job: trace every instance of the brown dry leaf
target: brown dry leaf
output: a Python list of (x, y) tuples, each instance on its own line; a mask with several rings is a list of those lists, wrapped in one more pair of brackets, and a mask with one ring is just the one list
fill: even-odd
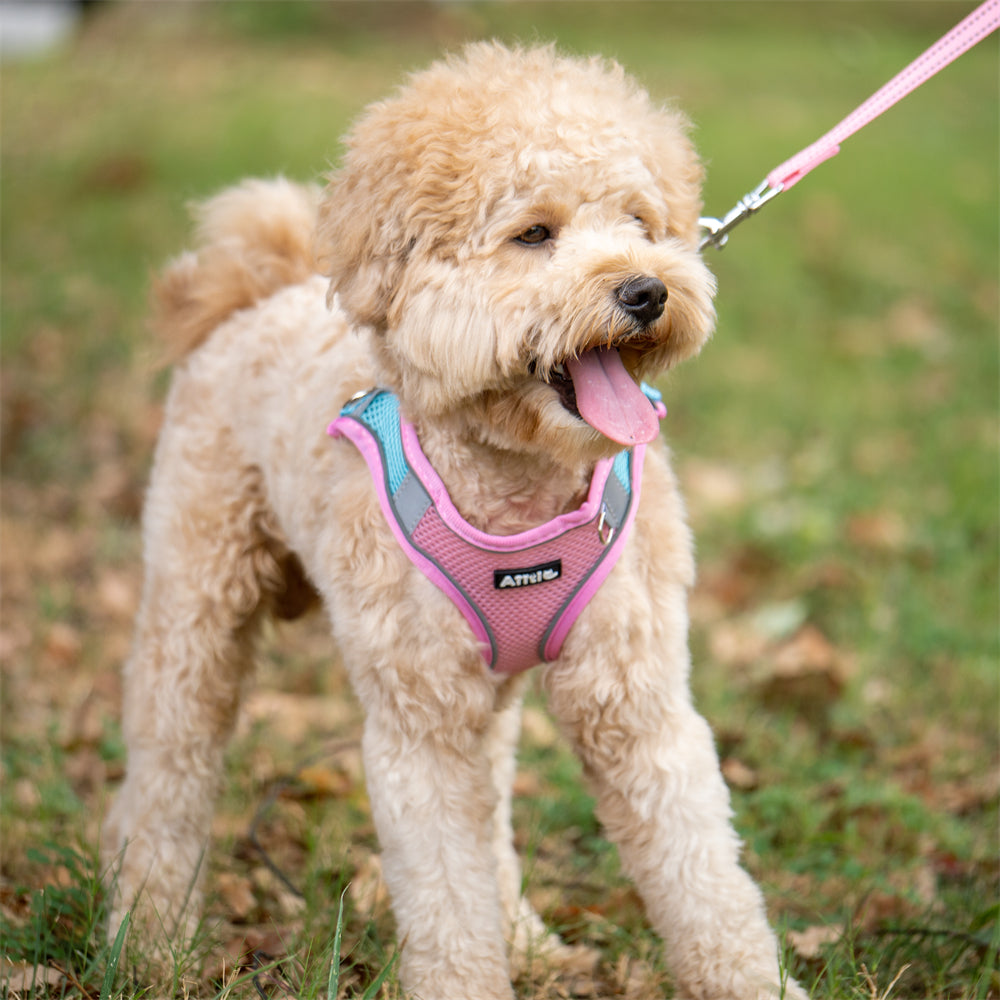
[(46, 531), (32, 551), (32, 562), (41, 575), (54, 579), (73, 575), (88, 564), (89, 541), (84, 535), (61, 526), (57, 525)]
[(66, 978), (61, 971), (47, 966), (10, 962), (5, 959), (0, 959), (0, 982), (4, 989), (4, 995), (16, 1000), (22, 996), (27, 997), (37, 995), (39, 991), (45, 987), (59, 987)]
[(279, 915), (284, 919), (292, 920), (301, 916), (306, 908), (306, 903), (303, 897), (290, 890), (270, 868), (258, 868), (253, 870), (251, 878), (253, 887), (260, 893), (266, 895), (272, 900)]
[(74, 790), (80, 797), (86, 797), (93, 794), (104, 786), (107, 776), (107, 770), (104, 760), (92, 746), (83, 746), (69, 756), (64, 765), (64, 771)]
[(696, 594), (708, 597), (724, 609), (742, 608), (753, 602), (764, 586), (781, 568), (777, 559), (769, 552), (757, 545), (745, 545), (737, 550), (726, 560), (705, 567), (701, 570)]
[(854, 926), (862, 930), (869, 931), (884, 925), (888, 921), (893, 921), (912, 916), (912, 906), (900, 895), (889, 892), (873, 892), (866, 897), (854, 916), (853, 921)]
[(513, 794), (519, 797), (536, 798), (543, 794), (544, 786), (542, 779), (535, 771), (518, 770), (513, 783)]
[(844, 928), (840, 923), (831, 925), (817, 925), (811, 926), (802, 931), (788, 931), (786, 937), (798, 955), (806, 959), (813, 959), (820, 956), (823, 946), (836, 943), (843, 936)]
[(130, 574), (117, 570), (106, 570), (101, 573), (97, 583), (96, 593), (98, 605), (102, 613), (109, 618), (131, 621), (135, 614), (138, 606), (139, 592), (138, 580)]
[(103, 709), (92, 687), (77, 704), (69, 710), (64, 733), (60, 742), (64, 749), (74, 749), (82, 747), (94, 747), (100, 744), (104, 736)]
[[(228, 939), (222, 947), (211, 952), (201, 970), (201, 979), (207, 983), (230, 983), (237, 977), (272, 960), (285, 960), (288, 950), (286, 942), (293, 932), (287, 927), (273, 927), (249, 926)], [(287, 992), (279, 993), (269, 991), (266, 995), (274, 997), (290, 996)], [(268, 982), (280, 989), (284, 988), (280, 982)]]
[(749, 620), (736, 620), (721, 623), (711, 630), (709, 638), (709, 651), (712, 658), (723, 666), (738, 668), (746, 667), (762, 658), (768, 649), (768, 640)]
[(249, 877), (229, 872), (222, 872), (216, 878), (216, 888), (227, 911), (227, 916), (230, 921), (237, 923), (244, 923), (254, 910), (256, 906), (256, 900)]
[(757, 772), (738, 759), (731, 757), (727, 757), (721, 763), (721, 769), (724, 777), (730, 786), (737, 789), (747, 791), (757, 788), (759, 784), (759, 776)]
[(645, 1000), (649, 997), (660, 995), (661, 980), (648, 962), (623, 953), (619, 958), (614, 970), (614, 986), (626, 1000)]
[(953, 814), (960, 815), (970, 813), (996, 801), (1000, 794), (1000, 768), (991, 767), (985, 773), (973, 776), (963, 781), (946, 782), (940, 785), (938, 791), (938, 799), (944, 809)]
[(65, 668), (74, 666), (78, 663), (82, 649), (83, 642), (81, 632), (70, 624), (63, 622), (54, 622), (50, 628), (46, 637), (43, 652), (43, 656), (47, 664), (56, 667)]
[(349, 776), (342, 771), (316, 764), (304, 767), (298, 771), (296, 777), (301, 793), (309, 797), (330, 797), (341, 798), (350, 794), (353, 790), (353, 784)]
[(897, 302), (888, 313), (886, 325), (890, 339), (893, 343), (914, 349), (931, 361), (940, 360), (950, 352), (952, 343), (948, 330), (927, 302), (913, 299)]
[(644, 907), (636, 890), (630, 886), (609, 889), (601, 900), (587, 905), (567, 904), (556, 906), (551, 910), (551, 919), (554, 924), (562, 926), (585, 923), (589, 924), (607, 922), (616, 925), (626, 923), (628, 918), (644, 911)]
[(548, 715), (542, 710), (533, 706), (526, 706), (523, 712), (521, 723), (522, 732), (526, 740), (536, 747), (547, 748), (556, 744), (559, 740), (559, 733), (557, 727)]
[(354, 712), (348, 699), (332, 696), (297, 695), (270, 689), (260, 689), (253, 692), (246, 701), (241, 715), (240, 732), (245, 735), (250, 724), (263, 721), (277, 736), (288, 742), (299, 743), (304, 733), (312, 731), (335, 731), (343, 728), (354, 719)]
[(906, 547), (908, 540), (908, 532), (905, 523), (899, 513), (894, 511), (874, 511), (853, 516), (847, 523), (847, 532), (849, 540), (855, 545), (864, 549), (892, 553), (900, 552)]
[(705, 508), (710, 510), (725, 511), (740, 507), (746, 502), (748, 493), (746, 485), (736, 468), (728, 464), (699, 459), (692, 459), (685, 463), (682, 474), (686, 494), (690, 499), (693, 509)]
[(806, 624), (792, 638), (778, 647), (772, 664), (759, 681), (760, 694), (766, 704), (779, 707), (790, 706), (812, 719), (823, 719), (834, 701), (840, 696), (847, 682), (849, 671), (846, 659), (815, 626)]
[(16, 781), (13, 788), (13, 800), (16, 806), (25, 813), (29, 813), (39, 806), (41, 802), (41, 793), (35, 780), (31, 778), (21, 778)]
[(819, 672), (833, 674), (841, 673), (840, 666), (840, 659), (835, 648), (819, 629), (811, 625), (806, 625), (780, 647), (776, 655), (774, 664), (775, 672), (786, 675), (796, 675)]

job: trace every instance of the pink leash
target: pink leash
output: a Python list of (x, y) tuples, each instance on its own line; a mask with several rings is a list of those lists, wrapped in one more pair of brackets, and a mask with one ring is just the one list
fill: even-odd
[(707, 217), (700, 220), (703, 234), (699, 249), (711, 246), (721, 249), (727, 241), (729, 232), (741, 221), (753, 214), (780, 193), (791, 188), (816, 166), (837, 154), (843, 141), (868, 124), (968, 50), (1000, 27), (1000, 0), (987, 0), (968, 16), (825, 135), (771, 171), (760, 185), (747, 195), (722, 219)]

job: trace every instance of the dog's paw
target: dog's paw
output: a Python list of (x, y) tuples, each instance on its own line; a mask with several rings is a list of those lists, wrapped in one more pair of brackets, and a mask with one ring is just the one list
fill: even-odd
[(592, 976), (600, 956), (596, 950), (585, 946), (566, 944), (559, 935), (549, 930), (527, 900), (521, 897), (518, 915), (510, 933), (510, 962), (512, 978), (521, 981), (536, 981), (557, 974), (561, 977)]

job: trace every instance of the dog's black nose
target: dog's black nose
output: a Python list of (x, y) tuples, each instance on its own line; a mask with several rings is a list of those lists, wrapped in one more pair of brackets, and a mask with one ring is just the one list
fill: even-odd
[(653, 322), (663, 314), (668, 295), (667, 288), (661, 280), (653, 276), (642, 275), (629, 279), (616, 290), (617, 303), (640, 324), (647, 325)]

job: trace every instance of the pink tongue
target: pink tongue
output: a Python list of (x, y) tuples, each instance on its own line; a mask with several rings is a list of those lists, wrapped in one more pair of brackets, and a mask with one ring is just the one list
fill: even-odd
[(566, 363), (574, 385), (577, 407), (582, 418), (590, 425), (610, 439), (625, 446), (650, 442), (658, 435), (659, 421), (654, 407), (625, 368), (616, 349), (600, 348), (591, 350)]

